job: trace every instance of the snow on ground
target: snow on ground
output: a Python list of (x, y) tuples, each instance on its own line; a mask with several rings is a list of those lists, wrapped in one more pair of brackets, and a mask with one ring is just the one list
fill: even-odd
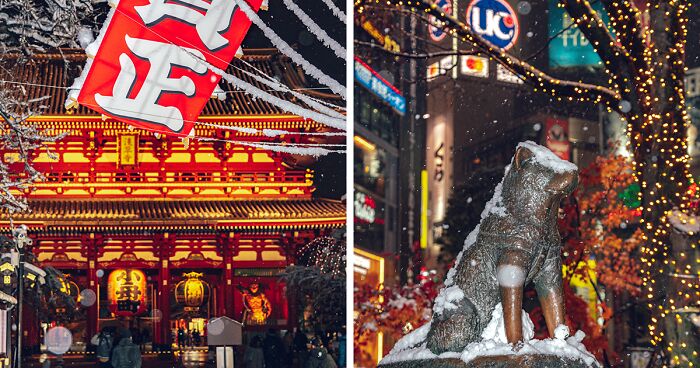
[(700, 219), (694, 216), (688, 215), (681, 212), (681, 211), (676, 210), (671, 212), (670, 216), (668, 218), (671, 225), (678, 230), (685, 233), (692, 234), (700, 232)]
[(530, 355), (534, 354), (553, 355), (582, 361), (587, 365), (593, 367), (601, 367), (593, 355), (589, 353), (581, 342), (586, 335), (580, 331), (570, 338), (567, 326), (559, 326), (555, 332), (556, 337), (542, 340), (533, 339), (534, 333), (534, 324), (524, 310), (522, 316), (524, 342), (518, 351), (514, 351), (513, 346), (507, 343), (505, 332), (505, 326), (501, 304), (499, 303), (493, 311), (491, 320), (481, 335), (482, 341), (471, 343), (461, 352), (448, 352), (437, 355), (431, 352), (426, 346), (426, 340), (431, 324), (428, 323), (408, 334), (398, 341), (388, 355), (383, 358), (379, 365), (412, 360), (458, 358), (466, 363), (478, 357), (502, 355)]

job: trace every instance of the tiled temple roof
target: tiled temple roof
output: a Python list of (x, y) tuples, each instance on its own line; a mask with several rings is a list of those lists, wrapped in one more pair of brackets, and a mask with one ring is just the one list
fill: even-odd
[[(71, 114), (83, 116), (95, 116), (99, 114), (82, 105), (73, 111), (67, 111), (64, 107), (68, 88), (79, 74), (85, 64), (86, 56), (82, 51), (68, 50), (62, 54), (35, 54), (28, 62), (16, 63), (12, 55), (4, 56), (0, 70), (0, 79), (8, 82), (5, 89), (11, 89), (18, 93), (23, 89), (27, 92), (20, 100), (27, 100), (50, 97), (40, 103), (49, 107), (42, 113), (45, 115), (62, 115)], [(339, 105), (343, 103), (340, 98), (321, 89), (315, 89), (306, 79), (302, 70), (290, 62), (288, 58), (273, 49), (245, 49), (242, 60), (234, 59), (228, 67), (227, 72), (277, 97), (300, 104), (294, 96), (274, 91), (242, 72), (241, 69), (257, 74), (253, 67), (279, 80), (292, 89), (302, 89), (303, 93)], [(230, 84), (222, 80), (219, 85), (226, 92), (227, 100), (210, 99), (200, 116), (253, 115), (271, 115), (290, 114), (260, 99), (254, 99), (248, 94), (236, 89)]]
[(345, 206), (339, 201), (321, 199), (307, 200), (251, 201), (223, 200), (127, 200), (102, 200), (30, 200), (31, 213), (14, 216), (13, 221), (25, 224), (35, 228), (52, 229), (60, 231), (102, 228), (118, 229), (155, 227), (160, 228), (225, 228), (235, 229), (246, 228), (271, 229), (282, 228), (344, 226)]

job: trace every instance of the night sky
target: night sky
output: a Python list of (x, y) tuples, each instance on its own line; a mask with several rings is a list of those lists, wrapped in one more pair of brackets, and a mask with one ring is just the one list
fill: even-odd
[[(294, 47), (304, 58), (330, 76), (345, 86), (345, 62), (337, 57), (332, 50), (324, 46), (286, 6), (282, 0), (269, 0), (269, 10), (258, 13), (266, 24), (288, 43)], [(346, 156), (339, 154), (331, 154), (320, 158), (311, 168), (316, 171), (316, 183), (317, 189), (315, 196), (338, 199), (346, 193)], [(345, 46), (346, 25), (336, 17), (332, 13), (322, 1), (293, 1), (336, 41)], [(243, 43), (243, 48), (262, 48), (273, 47), (272, 43), (266, 38), (260, 29), (253, 24)], [(344, 0), (332, 0), (340, 9), (346, 12)], [(318, 86), (314, 79), (307, 76), (308, 81)]]

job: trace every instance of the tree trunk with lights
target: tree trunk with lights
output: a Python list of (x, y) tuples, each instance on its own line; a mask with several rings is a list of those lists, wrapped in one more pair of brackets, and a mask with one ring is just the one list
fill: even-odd
[[(474, 32), (467, 25), (444, 13), (437, 6), (426, 0), (388, 1), (420, 14), (434, 16), (452, 36), (469, 43), (480, 53), (489, 56), (519, 76), (537, 91), (548, 93), (561, 100), (604, 104), (608, 110), (617, 112), (627, 123), (636, 177), (641, 187), (643, 212), (641, 223), (645, 242), (642, 251), (643, 293), (652, 316), (649, 333), (658, 353), (664, 354), (666, 364), (693, 366), (699, 364), (696, 340), (673, 332), (676, 328), (667, 322), (676, 315), (698, 307), (698, 289), (697, 258), (692, 267), (679, 269), (671, 255), (670, 236), (672, 229), (668, 217), (674, 208), (690, 216), (688, 188), (691, 180), (686, 139), (689, 118), (686, 112), (684, 83), (685, 65), (685, 42), (687, 34), (687, 11), (691, 2), (687, 0), (629, 1), (601, 0), (611, 20), (612, 33), (587, 0), (563, 0), (559, 1), (600, 56), (609, 79), (606, 85), (596, 85), (559, 79), (548, 74), (494, 46)], [(670, 277), (687, 277), (684, 291), (669, 287)], [(371, 4), (379, 1), (359, 1), (356, 5)], [(690, 249), (696, 250), (696, 242), (691, 242)]]

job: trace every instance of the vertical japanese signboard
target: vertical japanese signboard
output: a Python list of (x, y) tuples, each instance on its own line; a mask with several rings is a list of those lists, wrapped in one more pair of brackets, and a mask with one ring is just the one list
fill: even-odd
[[(251, 24), (250, 20), (238, 6), (236, 0), (181, 0), (177, 1), (155, 0), (121, 0), (112, 12), (97, 41), (99, 46), (77, 97), (79, 103), (103, 114), (147, 130), (180, 136), (186, 136), (192, 131), (195, 121), (222, 76), (209, 69), (208, 64), (222, 70), (226, 68), (235, 55)], [(260, 7), (263, 0), (243, 0), (256, 12)]]
[(570, 157), (569, 125), (569, 121), (565, 119), (547, 118), (546, 121), (546, 146), (556, 155), (560, 158), (568, 161)]

